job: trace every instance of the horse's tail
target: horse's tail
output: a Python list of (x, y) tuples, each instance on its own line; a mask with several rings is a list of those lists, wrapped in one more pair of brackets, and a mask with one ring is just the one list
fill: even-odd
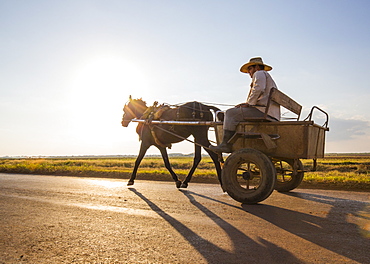
[(221, 121), (225, 120), (224, 119), (224, 113), (217, 107), (210, 105), (205, 105), (207, 106), (209, 110), (213, 110), (214, 114), (215, 114), (215, 118)]
[(217, 111), (222, 111), (220, 109), (214, 106), (210, 105), (206, 105), (206, 106), (209, 110), (213, 110), (215, 114)]

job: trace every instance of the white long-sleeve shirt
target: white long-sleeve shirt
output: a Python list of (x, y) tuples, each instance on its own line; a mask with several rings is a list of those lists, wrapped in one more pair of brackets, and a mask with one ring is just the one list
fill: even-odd
[[(267, 104), (269, 95), (271, 88), (277, 88), (277, 86), (269, 73), (263, 70), (259, 70), (254, 73), (252, 79), (251, 88), (246, 102), (250, 105), (254, 106), (261, 111), (265, 113), (265, 107)], [(268, 115), (277, 119), (280, 120), (280, 106), (272, 101), (268, 111)]]

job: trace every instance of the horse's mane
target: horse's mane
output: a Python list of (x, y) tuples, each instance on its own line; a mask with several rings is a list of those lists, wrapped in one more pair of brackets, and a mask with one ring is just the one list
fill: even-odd
[(130, 99), (130, 102), (134, 104), (134, 105), (137, 104), (142, 105), (146, 105), (146, 102), (141, 98), (137, 99)]

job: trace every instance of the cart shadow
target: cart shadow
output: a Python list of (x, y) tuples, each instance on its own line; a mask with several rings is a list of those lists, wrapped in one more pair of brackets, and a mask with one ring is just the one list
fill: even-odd
[(250, 263), (303, 263), (288, 251), (260, 237), (257, 242), (249, 237), (241, 231), (227, 222), (222, 218), (217, 215), (196, 200), (193, 194), (195, 193), (184, 190), (180, 190), (189, 200), (191, 203), (223, 230), (230, 240), (232, 251), (226, 250), (205, 239), (185, 225), (167, 213), (158, 206), (143, 195), (134, 188), (130, 188), (130, 190), (148, 204), (149, 207), (162, 218), (166, 221), (195, 249), (206, 259), (208, 263), (240, 263), (246, 261)]
[[(303, 199), (309, 201), (327, 204), (332, 207), (325, 217), (316, 216), (311, 212), (307, 214), (275, 206), (263, 204), (251, 205), (242, 204), (240, 207), (203, 195), (188, 191), (192, 195), (197, 196), (239, 209), (265, 220), (278, 227), (315, 244), (321, 247), (361, 263), (370, 263), (370, 256), (366, 253), (370, 247), (370, 239), (366, 238), (366, 234), (362, 235), (359, 227), (355, 224), (348, 222), (347, 217), (354, 216), (361, 219), (369, 225), (370, 219), (369, 203), (328, 196), (296, 192), (282, 193), (281, 194)], [(362, 213), (365, 209), (366, 216)], [(369, 232), (367, 229), (367, 237)]]
[[(302, 199), (313, 202), (322, 203), (332, 206), (327, 212), (318, 212), (314, 210), (308, 213), (299, 212), (275, 206), (262, 204), (258, 206), (242, 205), (243, 209), (254, 215), (271, 223), (278, 227), (326, 249), (361, 263), (370, 263), (370, 257), (366, 253), (370, 247), (370, 240), (363, 236), (359, 227), (354, 223), (349, 222), (349, 217), (370, 221), (359, 212), (366, 207), (366, 203), (347, 199), (337, 198), (330, 196), (293, 192), (291, 193), (286, 193), (286, 195)], [(314, 203), (309, 205), (314, 207)]]

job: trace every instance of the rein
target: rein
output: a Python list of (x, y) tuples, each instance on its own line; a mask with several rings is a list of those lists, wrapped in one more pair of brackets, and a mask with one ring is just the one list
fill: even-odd
[(207, 146), (204, 146), (194, 141), (190, 140), (175, 133), (165, 129), (157, 125), (152, 125), (152, 127), (155, 127), (163, 131), (179, 138), (187, 141), (194, 144), (209, 150), (214, 151)]
[[(233, 107), (236, 105), (232, 104), (224, 104), (218, 103), (204, 102), (200, 102), (196, 101), (199, 103), (201, 103), (207, 105), (215, 105), (222, 106)], [(165, 104), (172, 107), (178, 107), (180, 106), (185, 108), (192, 109), (191, 107), (183, 106), (184, 103), (174, 104), (176, 105), (165, 103), (163, 104)], [(203, 111), (201, 112), (207, 112), (205, 111), (207, 110)]]
[[(160, 109), (156, 109), (157, 105), (156, 101), (153, 106), (149, 107), (142, 105), (138, 105), (132, 109), (126, 104), (124, 107), (124, 111), (126, 114), (126, 111), (132, 116), (137, 119), (142, 118), (143, 113), (136, 109), (140, 107), (145, 107), (144, 113), (150, 109), (153, 111), (148, 112), (146, 115), (147, 122), (141, 126), (139, 125), (137, 129), (139, 133), (140, 139), (143, 131), (144, 125), (148, 125), (150, 129), (152, 135), (156, 143), (162, 147), (171, 147), (160, 142), (155, 133), (154, 128), (156, 128), (181, 139), (189, 142), (208, 150), (212, 151), (208, 146), (204, 146), (194, 141), (188, 139), (168, 130), (161, 127), (157, 125), (150, 123), (156, 113)], [(168, 107), (175, 106), (177, 110), (176, 115), (178, 120), (180, 117), (180, 108), (186, 108), (192, 110), (192, 118), (186, 118), (188, 119), (180, 118), (183, 120), (190, 120), (194, 121), (199, 119), (196, 119), (196, 111), (200, 112), (200, 120), (202, 120), (204, 113), (210, 111), (207, 109), (202, 109), (201, 103), (194, 101), (192, 107), (188, 106), (180, 105), (173, 105), (163, 104), (162, 108), (166, 106)], [(123, 119), (123, 121), (131, 121), (132, 119)], [(199, 109), (195, 108), (198, 103)]]

